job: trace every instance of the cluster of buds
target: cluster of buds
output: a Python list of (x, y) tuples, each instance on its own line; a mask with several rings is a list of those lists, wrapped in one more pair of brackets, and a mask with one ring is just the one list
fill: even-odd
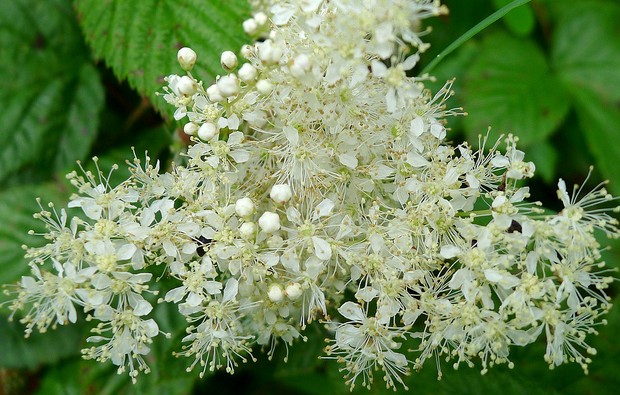
[[(241, 49), (245, 64), (230, 50), (220, 55), (223, 74), (207, 87), (190, 74), (197, 56), (189, 47), (179, 50), (178, 59), (187, 76), (169, 75), (163, 98), (175, 108), (174, 119), (186, 121), (184, 129), (192, 141), (183, 164), (161, 173), (158, 164), (134, 158), (131, 178), (114, 187), (102, 173), (69, 176), (78, 190), (68, 206), (80, 208), (87, 219), (69, 218), (65, 210), (43, 210), (38, 216), (48, 224), (47, 246), (27, 250), (34, 276), (23, 278), (12, 307), (23, 311), (27, 332), (76, 321), (78, 307), (97, 323), (88, 341), (98, 344), (84, 351), (84, 357), (111, 361), (133, 377), (148, 369), (144, 357), (160, 332), (151, 312), (160, 303), (174, 303), (188, 323), (179, 354), (190, 358), (189, 369), (234, 371), (237, 364), (251, 359), (256, 345), (271, 355), (278, 344), (292, 345), (312, 320), (321, 322), (330, 336), (324, 357), (342, 363), (348, 385), (370, 386), (378, 373), (391, 388), (430, 358), (451, 360), (455, 367), (480, 363), (483, 369), (510, 361), (510, 347), (527, 345), (542, 336), (548, 342), (545, 358), (551, 367), (574, 360), (586, 369), (594, 350), (586, 339), (611, 306), (605, 291), (612, 279), (603, 270), (595, 230), (618, 238), (618, 222), (610, 215), (615, 199), (600, 185), (588, 194), (577, 188), (570, 194), (561, 180), (557, 191), (565, 209), (550, 215), (528, 200), (530, 190), (522, 183), (536, 171), (512, 137), (479, 149), (446, 143), (446, 117), (461, 114), (461, 109), (446, 109), (445, 100), (453, 94), (450, 81), (434, 95), (423, 86), (425, 78), (410, 75), (427, 45), (421, 41), (420, 20), (447, 12), (437, 1), (280, 0), (260, 2), (263, 9), (243, 24), (245, 31), (260, 38)], [(166, 290), (156, 281), (163, 278), (171, 282)]]

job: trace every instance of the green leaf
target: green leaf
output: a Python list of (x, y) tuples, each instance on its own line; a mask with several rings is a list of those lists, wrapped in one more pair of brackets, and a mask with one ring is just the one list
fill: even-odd
[(90, 62), (88, 50), (84, 44), (69, 0), (37, 1), (33, 0), (0, 1), (0, 74), (4, 76), (0, 81), (0, 126), (0, 179), (28, 164), (38, 165), (46, 171), (63, 170), (86, 155), (96, 134), (98, 126), (98, 115), (103, 105), (103, 91), (97, 71)]
[(548, 142), (544, 141), (528, 147), (526, 160), (534, 162), (536, 169), (536, 174), (540, 175), (543, 180), (548, 184), (550, 184), (556, 181), (555, 176), (555, 169), (559, 159), (559, 155), (555, 147)]
[(553, 65), (562, 81), (569, 87), (594, 91), (599, 96), (606, 100), (620, 101), (620, 23), (620, 3), (613, 1), (580, 1), (573, 1), (561, 8), (553, 35), (552, 46), (552, 53)]
[(128, 80), (130, 84), (142, 94), (150, 97), (155, 107), (164, 113), (171, 113), (170, 107), (160, 98), (155, 97), (155, 91), (162, 91), (163, 79), (166, 75), (182, 71), (177, 62), (176, 53), (181, 47), (188, 46), (195, 50), (199, 57), (194, 73), (207, 82), (223, 72), (219, 62), (219, 55), (225, 50), (237, 51), (247, 41), (240, 23), (250, 15), (249, 5), (244, 0), (213, 0), (206, 2), (199, 0), (147, 0), (135, 1), (115, 0), (99, 1), (77, 0), (77, 9), (79, 13), (82, 28), (97, 57), (102, 58), (114, 71), (118, 78)]
[(55, 330), (44, 333), (34, 332), (28, 339), (24, 338), (24, 326), (14, 321), (10, 323), (6, 315), (0, 313), (0, 338), (2, 342), (2, 351), (0, 355), (0, 366), (7, 368), (26, 368), (33, 369), (42, 364), (48, 364), (55, 363), (66, 357), (79, 355), (80, 346), (83, 339), (83, 325), (60, 326)]
[(560, 124), (568, 112), (569, 104), (565, 91), (551, 72), (544, 55), (538, 46), (533, 41), (516, 39), (503, 33), (495, 33), (486, 37), (481, 45), (481, 50), (477, 59), (467, 71), (463, 97), (465, 110), (470, 114), (464, 121), (467, 135), (470, 141), (476, 141), (479, 134), (484, 134), (488, 127), (492, 127), (491, 140), (495, 139), (502, 133), (512, 133), (520, 137), (522, 147), (546, 140)]
[[(514, 34), (520, 36), (526, 36), (531, 34), (535, 26), (535, 18), (534, 13), (530, 4), (525, 4), (514, 9), (503, 17), (503, 21), (507, 28)], [(494, 5), (498, 10), (506, 6), (511, 3), (512, 0), (493, 0)]]
[(584, 132), (584, 136), (590, 150), (596, 159), (596, 165), (603, 175), (611, 181), (609, 189), (620, 195), (620, 167), (617, 162), (620, 157), (620, 109), (616, 103), (607, 102), (594, 91), (589, 90), (573, 89), (572, 93), (579, 119), (579, 123)]

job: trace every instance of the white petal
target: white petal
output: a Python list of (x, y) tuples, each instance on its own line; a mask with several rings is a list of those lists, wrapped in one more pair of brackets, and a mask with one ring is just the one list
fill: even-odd
[(238, 282), (235, 278), (231, 278), (227, 281), (223, 294), (222, 303), (224, 303), (230, 300), (232, 300), (236, 297), (238, 290)]
[(284, 126), (283, 131), (284, 135), (291, 145), (295, 145), (294, 146), (298, 144), (299, 138), (298, 132), (296, 128), (289, 126)]
[(353, 302), (350, 301), (346, 302), (340, 307), (338, 309), (341, 315), (350, 320), (359, 322), (363, 322), (366, 318), (364, 313), (361, 307), (357, 304)]
[(357, 158), (353, 155), (352, 155), (344, 153), (339, 155), (339, 161), (345, 166), (351, 169), (355, 169), (357, 167), (358, 163), (358, 162)]
[(228, 140), (228, 145), (235, 145), (239, 144), (243, 141), (244, 137), (244, 134), (241, 132), (237, 131), (230, 134)]
[(411, 121), (410, 128), (410, 132), (413, 136), (417, 137), (421, 136), (425, 129), (424, 121), (423, 121), (422, 117), (418, 117)]
[(234, 159), (236, 163), (243, 163), (249, 160), (250, 156), (250, 152), (245, 150), (235, 150), (229, 153), (229, 155)]
[(331, 258), (332, 252), (330, 245), (327, 241), (323, 239), (313, 235), (312, 240), (313, 242), (315, 255), (320, 259), (327, 260)]
[(137, 247), (133, 244), (125, 244), (118, 249), (116, 254), (118, 259), (121, 260), (127, 260), (131, 258), (137, 249)]
[(323, 201), (316, 206), (315, 212), (318, 217), (323, 217), (329, 215), (335, 206), (335, 204), (332, 200), (328, 199), (324, 199)]

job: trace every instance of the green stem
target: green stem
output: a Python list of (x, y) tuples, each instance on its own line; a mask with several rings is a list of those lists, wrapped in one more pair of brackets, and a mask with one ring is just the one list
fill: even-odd
[(532, 0), (515, 0), (503, 7), (486, 18), (474, 26), (452, 43), (446, 48), (422, 70), (421, 75), (429, 73), (440, 61), (471, 38), (487, 27), (501, 18), (512, 10), (531, 1)]

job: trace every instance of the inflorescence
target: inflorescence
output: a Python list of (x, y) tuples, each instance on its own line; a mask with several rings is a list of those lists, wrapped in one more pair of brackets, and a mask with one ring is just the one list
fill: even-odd
[[(553, 214), (528, 201), (529, 190), (522, 181), (533, 176), (535, 168), (518, 148), (516, 136), (473, 150), (468, 144), (453, 146), (446, 142), (446, 117), (461, 114), (461, 109), (446, 109), (445, 102), (453, 94), (450, 81), (434, 95), (423, 86), (429, 75), (410, 76), (426, 46), (420, 20), (448, 12), (437, 0), (286, 0), (254, 2), (256, 13), (242, 25), (257, 41), (242, 48), (243, 65), (230, 50), (220, 56), (224, 73), (208, 88), (190, 74), (197, 56), (189, 47), (179, 50), (178, 59), (186, 75), (168, 75), (163, 99), (176, 108), (174, 119), (186, 119), (184, 130), (192, 139), (184, 162), (165, 172), (148, 157), (131, 161), (131, 177), (115, 187), (101, 171), (67, 175), (77, 190), (67, 206), (83, 211), (78, 218), (51, 206), (35, 215), (47, 224), (46, 246), (26, 249), (32, 271), (13, 291), (12, 311), (22, 311), (27, 334), (77, 321), (80, 309), (94, 325), (83, 357), (112, 363), (135, 379), (140, 371), (149, 372), (145, 357), (161, 331), (152, 314), (158, 303), (175, 303), (188, 324), (179, 355), (189, 358), (188, 366), (203, 373), (224, 367), (231, 374), (239, 363), (254, 359), (253, 350), (264, 349), (271, 358), (278, 343), (288, 347), (301, 338), (306, 325), (315, 320), (324, 324), (330, 337), (324, 357), (341, 363), (348, 384), (370, 386), (378, 373), (389, 387), (405, 384), (402, 378), (431, 359), (448, 361), (454, 366), (481, 364), (483, 373), (496, 364), (509, 364), (511, 346), (526, 346), (542, 336), (547, 344), (545, 359), (551, 367), (573, 361), (587, 370), (593, 350), (586, 335), (596, 332), (611, 304), (605, 291), (613, 279), (602, 261), (595, 231), (618, 238), (618, 221), (609, 214), (619, 209), (602, 184), (587, 193), (576, 187), (571, 193), (561, 179), (557, 191), (564, 208)], [(162, 278), (175, 285), (160, 291)]]

